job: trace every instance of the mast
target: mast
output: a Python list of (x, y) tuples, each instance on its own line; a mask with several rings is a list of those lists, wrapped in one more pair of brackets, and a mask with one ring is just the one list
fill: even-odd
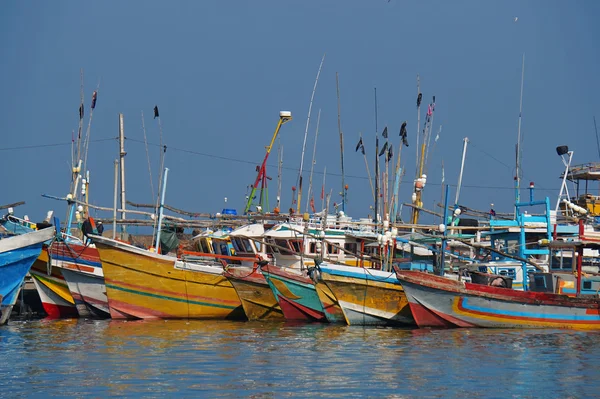
[(463, 145), (462, 156), (460, 172), (458, 181), (456, 194), (455, 199), (455, 205), (456, 205), (460, 204), (458, 203), (462, 182), (462, 180), (464, 169), (465, 160), (467, 148), (468, 141), (469, 143), (468, 137), (463, 138)]
[(598, 133), (595, 116), (593, 117), (594, 123), (595, 132), (596, 136), (597, 144), (599, 159), (600, 157), (600, 140), (598, 134)]
[(311, 195), (314, 204), (314, 193), (312, 187), (313, 178), (314, 166), (316, 162), (316, 157), (317, 141), (320, 121), (321, 109), (319, 109), (318, 114), (317, 123), (314, 142), (313, 154), (310, 173), (309, 178), (309, 185), (308, 196), (309, 200), (306, 204), (305, 212), (308, 212), (309, 204), (311, 200)]
[[(326, 167), (325, 165), (323, 175), (323, 179), (321, 195), (322, 205), (322, 209), (325, 210), (325, 191), (326, 173)], [(328, 215), (325, 213), (324, 217), (326, 217)]]
[(521, 134), (522, 114), (523, 96), (524, 74), (525, 54), (523, 54), (522, 59), (522, 71), (520, 91), (520, 102), (518, 124), (518, 135), (516, 147), (516, 173), (515, 177), (516, 195), (516, 203), (520, 202), (520, 183), (522, 171), (521, 158)]
[(282, 184), (282, 176), (283, 154), (283, 147), (281, 144), (281, 140), (279, 137), (278, 144), (278, 184), (277, 201), (276, 206), (280, 211)]
[(417, 75), (417, 126), (416, 147), (416, 166), (418, 169), (419, 161), (419, 149), (420, 119), (420, 108), (422, 96), (422, 94), (420, 91), (420, 78), (418, 73)]
[(163, 146), (163, 131), (160, 116), (159, 110), (157, 105), (155, 105), (154, 110), (154, 119), (158, 118), (159, 134), (159, 156), (160, 162), (158, 182), (158, 189), (157, 193), (155, 210), (155, 214), (158, 214), (159, 200), (159, 196), (161, 191), (162, 183), (163, 179), (162, 178), (164, 171), (164, 161), (166, 150), (166, 146)]
[(164, 208), (165, 196), (166, 186), (169, 168), (165, 168), (163, 177), (164, 179), (162, 186), (162, 190), (159, 209), (159, 213), (157, 230), (156, 239), (156, 253), (160, 254), (160, 240), (161, 230), (163, 218)]
[(341, 168), (342, 192), (342, 211), (346, 212), (345, 211), (346, 197), (346, 191), (344, 171), (344, 152), (343, 137), (343, 133), (341, 127), (341, 119), (340, 102), (339, 85), (339, 81), (338, 74), (336, 71), (336, 81), (337, 97), (338, 119), (338, 128), (340, 139)]
[(300, 213), (301, 201), (302, 175), (303, 169), (303, 165), (305, 150), (306, 143), (310, 121), (311, 114), (312, 110), (312, 106), (319, 78), (324, 60), (326, 55), (324, 52), (317, 74), (313, 88), (309, 105), (307, 120), (306, 124), (301, 157), (301, 161), (297, 181), (297, 186), (299, 187), (298, 194), (297, 209), (297, 213)]
[[(123, 220), (126, 219), (126, 212), (125, 179), (125, 155), (126, 155), (124, 143), (125, 138), (124, 133), (124, 118), (122, 113), (119, 113), (119, 126), (120, 164), (120, 178), (121, 206), (122, 212), (121, 217)], [(124, 224), (121, 227), (121, 239), (124, 239), (125, 237), (126, 228)]]
[(374, 216), (374, 221), (376, 225), (378, 221), (378, 210), (379, 200), (378, 202), (379, 194), (379, 155), (378, 157), (379, 149), (378, 126), (377, 103), (377, 97), (376, 88), (374, 88), (375, 110), (375, 128), (376, 134), (375, 157), (375, 193)]

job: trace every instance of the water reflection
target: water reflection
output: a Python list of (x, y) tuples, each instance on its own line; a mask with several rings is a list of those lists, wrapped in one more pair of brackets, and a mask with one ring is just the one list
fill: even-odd
[(420, 330), (385, 328), (367, 328), (317, 324), (211, 321), (146, 321), (132, 322), (114, 321), (57, 320), (13, 323), (0, 330), (0, 396), (30, 396), (37, 392), (55, 396), (132, 397), (178, 396), (237, 397), (391, 397), (416, 396), (439, 397), (582, 397), (595, 395), (598, 387), (595, 355), (600, 347), (600, 334), (570, 331), (461, 330)]

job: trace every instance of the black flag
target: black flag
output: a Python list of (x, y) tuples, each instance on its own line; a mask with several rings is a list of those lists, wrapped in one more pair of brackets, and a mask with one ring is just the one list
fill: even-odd
[(97, 98), (97, 91), (94, 91), (92, 96), (91, 109), (95, 109)]
[(155, 106), (154, 109), (154, 118), (155, 118), (159, 117), (159, 113), (158, 106)]
[(388, 133), (387, 126), (386, 126), (383, 131), (382, 134), (382, 135), (384, 138), (388, 138)]
[(84, 113), (84, 109), (83, 104), (80, 104), (79, 110), (79, 114), (80, 120), (83, 119)]
[(379, 156), (382, 156), (386, 151), (388, 147), (388, 143), (387, 140), (379, 154)]
[(387, 159), (388, 161), (392, 159), (393, 155), (393, 146), (394, 145), (390, 144), (388, 151)]
[(408, 147), (407, 135), (407, 131), (406, 127), (407, 123), (408, 122), (404, 121), (401, 126), (400, 131), (400, 135), (402, 142), (402, 144)]
[(422, 98), (422, 93), (419, 93), (417, 99), (417, 106), (418, 108), (421, 104)]
[(360, 149), (363, 155), (365, 155), (365, 151), (362, 139), (362, 136), (356, 146), (355, 152), (356, 152)]

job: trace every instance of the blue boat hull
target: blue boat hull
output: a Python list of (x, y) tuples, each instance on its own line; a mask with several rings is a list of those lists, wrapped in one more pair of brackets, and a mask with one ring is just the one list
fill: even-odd
[(5, 322), (9, 315), (13, 305), (15, 304), (25, 277), (34, 262), (40, 255), (42, 248), (42, 243), (29, 246), (2, 253), (0, 253), (0, 295), (2, 299), (0, 307), (2, 312), (2, 316), (0, 316), (0, 323)]

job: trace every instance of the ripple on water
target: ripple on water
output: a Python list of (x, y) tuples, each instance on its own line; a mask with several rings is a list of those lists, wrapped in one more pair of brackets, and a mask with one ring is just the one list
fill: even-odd
[(525, 397), (594, 397), (599, 387), (595, 354), (600, 348), (600, 334), (570, 331), (490, 330), (422, 330), (383, 328), (369, 328), (314, 324), (209, 321), (141, 321), (137, 322), (73, 320), (14, 322), (0, 329), (0, 396), (17, 397), (90, 397), (155, 397), (173, 395), (180, 397), (251, 397), (258, 398), (293, 397), (459, 397), (488, 398)]

